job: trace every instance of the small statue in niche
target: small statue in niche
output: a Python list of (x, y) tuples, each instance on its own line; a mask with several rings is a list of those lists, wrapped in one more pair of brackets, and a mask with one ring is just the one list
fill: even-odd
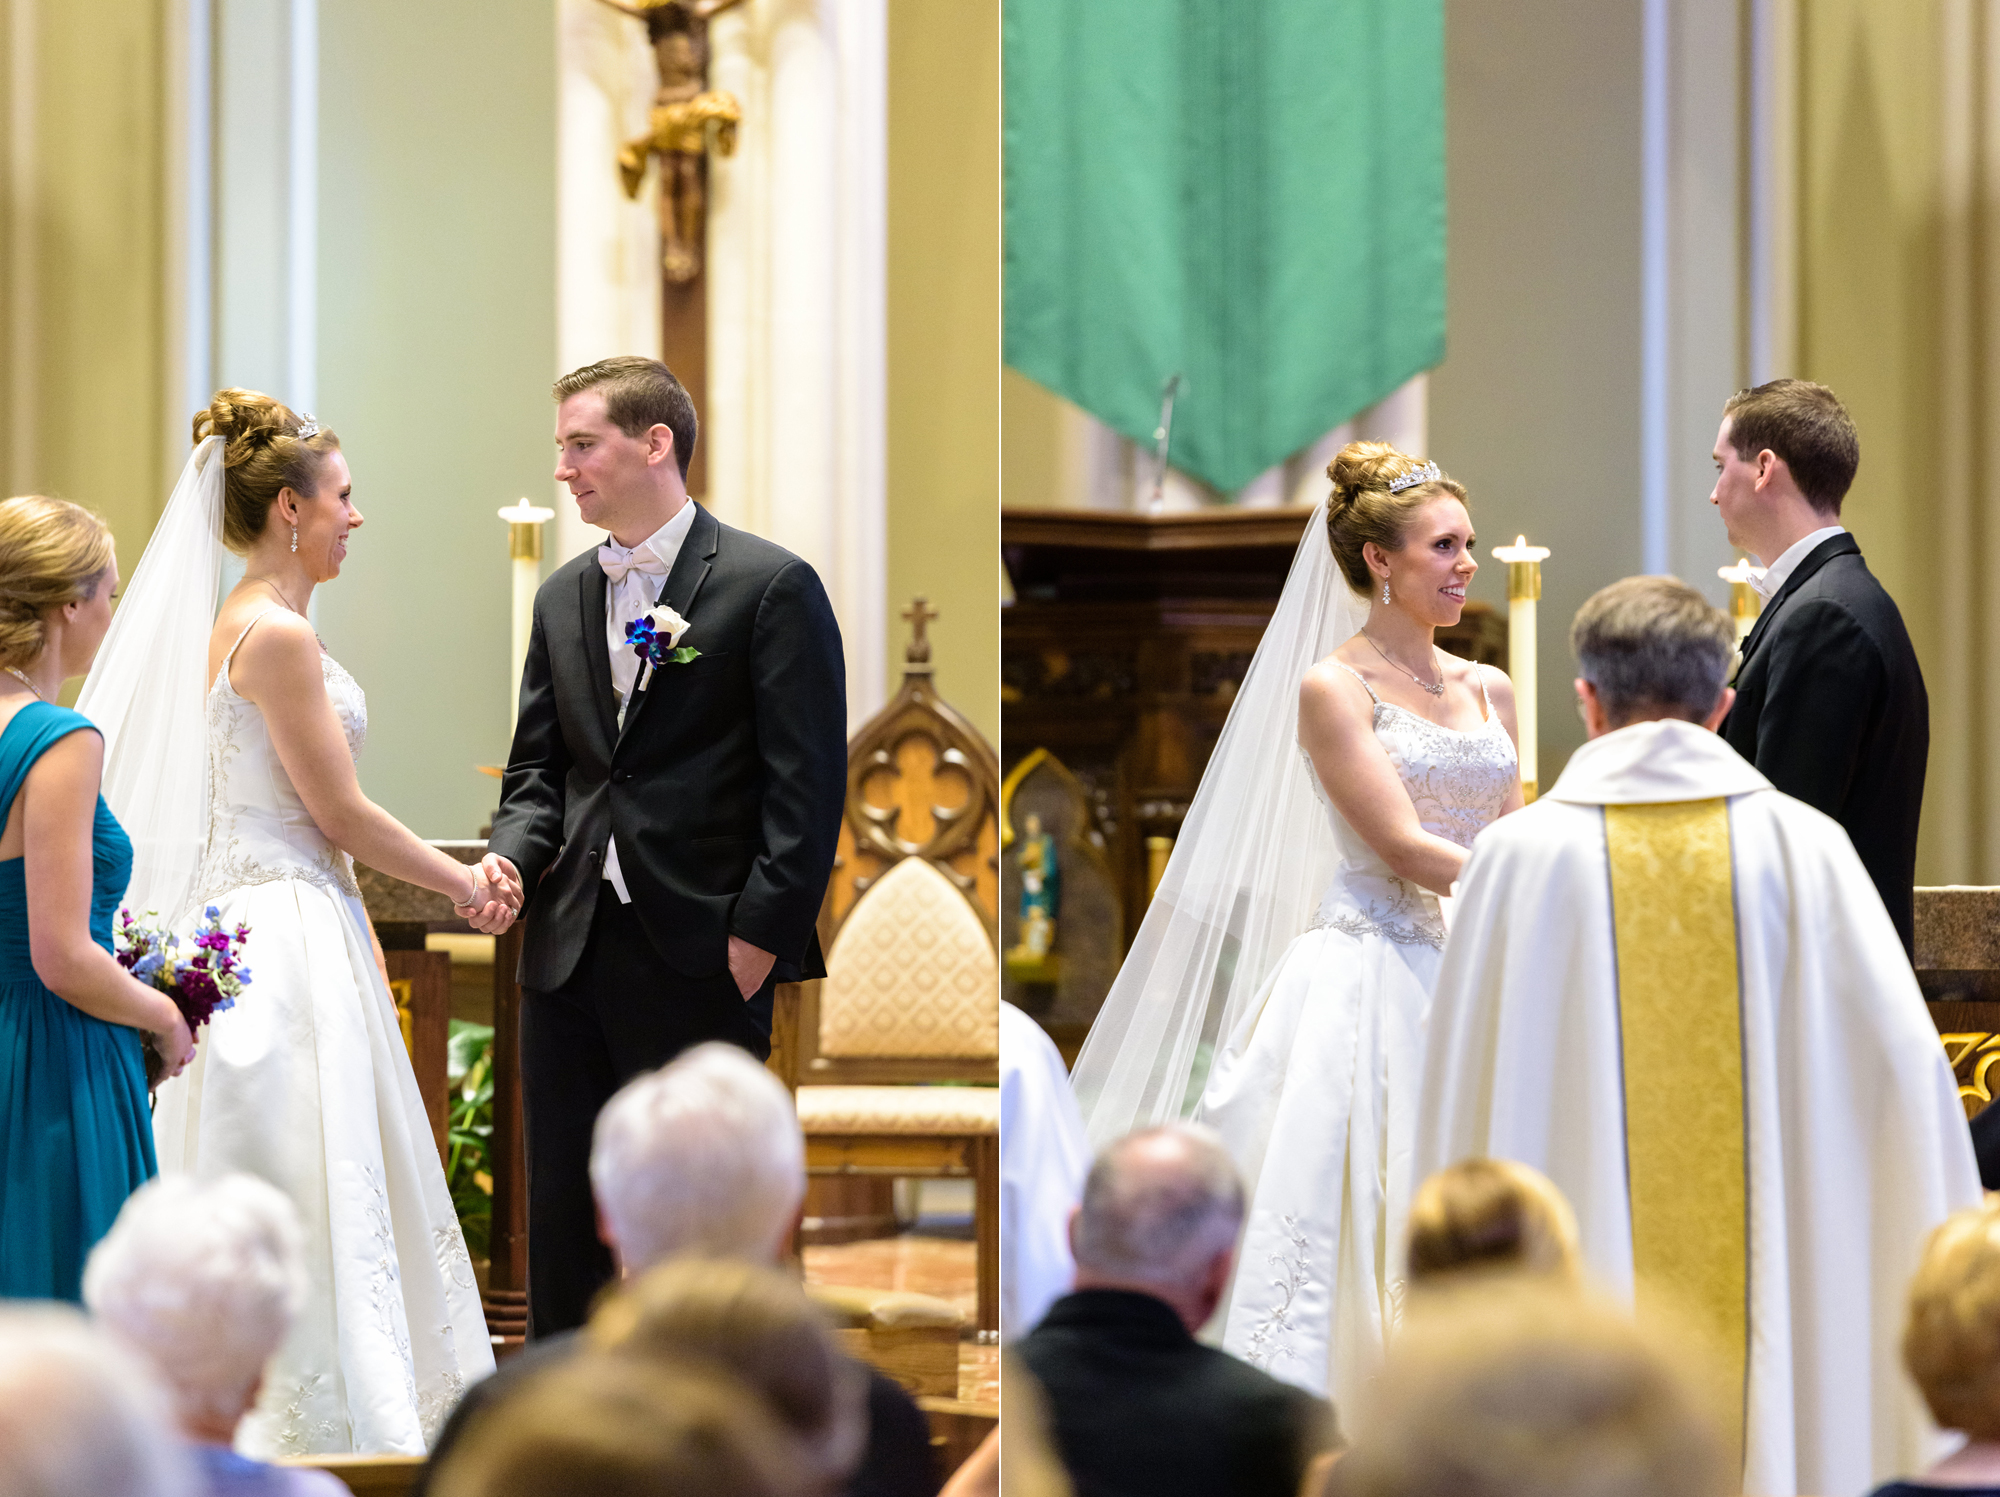
[(1060, 893), (1060, 871), (1055, 838), (1044, 830), (1039, 816), (1031, 813), (1024, 820), (1020, 849), (1016, 855), (1022, 886), (1019, 904), (1019, 944), (1007, 954), (1009, 973), (1025, 983), (1053, 981), (1056, 961), (1053, 950)]
[(618, 167), (627, 196), (636, 201), (650, 160), (659, 162), (659, 211), (663, 273), (669, 282), (685, 285), (700, 278), (705, 234), (705, 167), (707, 155), (731, 156), (742, 109), (733, 94), (707, 88), (709, 20), (742, 0), (672, 0), (636, 7), (610, 0), (600, 2), (646, 23), (660, 79), (651, 112), (648, 133), (627, 143), (618, 154)]

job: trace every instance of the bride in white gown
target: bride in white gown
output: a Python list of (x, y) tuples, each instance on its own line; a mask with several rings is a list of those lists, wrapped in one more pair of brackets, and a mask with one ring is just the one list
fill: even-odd
[[(133, 819), (136, 860), (128, 907), (157, 909), (183, 931), (204, 906), (249, 927), (250, 990), (212, 1023), (185, 1073), (159, 1087), (154, 1123), (161, 1172), (253, 1173), (287, 1192), (306, 1226), (308, 1297), (236, 1441), (252, 1457), (341, 1452), (422, 1454), (466, 1385), (494, 1368), (475, 1280), (348, 853), (396, 877), (449, 895), (464, 912), (494, 922), (505, 890), (426, 844), (361, 794), (354, 769), (368, 726), (361, 687), (321, 646), (304, 614), (313, 586), (338, 574), (349, 531), (362, 524), (336, 438), (267, 397), (230, 389), (195, 419), (196, 451), (128, 592), (79, 705), (106, 732), (106, 797)], [(247, 572), (208, 627), (223, 544), (245, 556)], [(188, 723), (187, 699), (199, 706), (199, 728)]]
[(1245, 1179), (1250, 1208), (1237, 1269), (1219, 1321), (1223, 1347), (1279, 1377), (1346, 1402), (1373, 1370), (1396, 1314), (1425, 1018), (1445, 936), (1441, 906), (1479, 830), (1520, 803), (1511, 688), (1502, 672), (1446, 656), (1432, 644), (1435, 629), (1458, 621), (1475, 564), (1464, 490), (1430, 465), (1381, 443), (1350, 443), (1328, 468), (1334, 491), (1306, 531), (1280, 602), (1223, 730), (1156, 897), (1074, 1069), (1093, 1144), (1190, 1112), (1219, 1131)]

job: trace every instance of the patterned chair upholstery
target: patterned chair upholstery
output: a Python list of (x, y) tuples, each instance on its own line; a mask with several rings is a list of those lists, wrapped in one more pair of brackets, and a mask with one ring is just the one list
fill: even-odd
[(850, 743), (848, 789), (839, 852), (819, 923), (829, 976), (778, 993), (772, 1068), (794, 1089), (812, 1173), (974, 1179), (979, 1328), (998, 1329), (998, 1158), (997, 761), (993, 750), (967, 721), (934, 694), (923, 627), (927, 612), (919, 599), (902, 690)]

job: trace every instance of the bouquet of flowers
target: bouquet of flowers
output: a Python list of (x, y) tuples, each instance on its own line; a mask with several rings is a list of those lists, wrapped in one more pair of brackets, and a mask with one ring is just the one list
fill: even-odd
[[(155, 921), (155, 912), (149, 911), (147, 921), (136, 920), (129, 909), (121, 911), (117, 933), (117, 960), (137, 978), (163, 991), (177, 1004), (193, 1035), (215, 1014), (231, 1007), (251, 981), (251, 970), (242, 962), (242, 950), (250, 933), (247, 925), (239, 924), (233, 932), (223, 928), (218, 907), (210, 905), (192, 937), (193, 956), (182, 958), (180, 938)], [(164, 1071), (159, 1057), (149, 1044), (145, 1054), (149, 1090), (157, 1085)]]

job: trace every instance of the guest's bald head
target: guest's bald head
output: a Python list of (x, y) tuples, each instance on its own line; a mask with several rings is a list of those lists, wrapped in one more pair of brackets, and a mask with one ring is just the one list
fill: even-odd
[(1112, 1144), (1097, 1159), (1088, 1177), (1072, 1238), (1081, 1283), (1086, 1277), (1182, 1291), (1203, 1277), (1218, 1255), (1231, 1253), (1244, 1215), (1244, 1192), (1232, 1162), (1212, 1133), (1198, 1126), (1181, 1124), (1138, 1131)]

